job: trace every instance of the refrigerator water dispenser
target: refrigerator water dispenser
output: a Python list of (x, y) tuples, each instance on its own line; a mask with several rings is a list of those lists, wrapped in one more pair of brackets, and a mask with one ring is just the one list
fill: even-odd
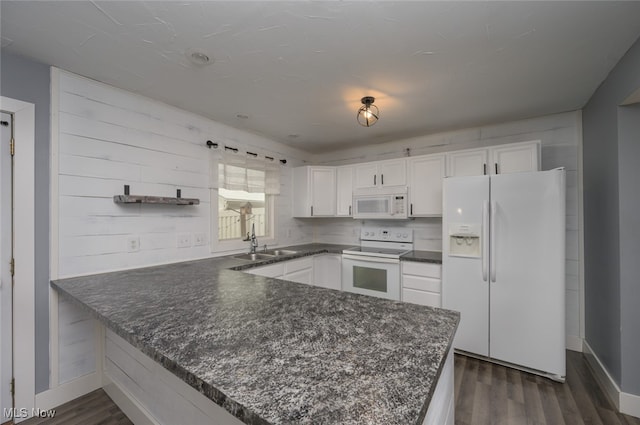
[(481, 225), (479, 224), (451, 223), (449, 227), (449, 250), (448, 255), (451, 256), (479, 258), (481, 255)]

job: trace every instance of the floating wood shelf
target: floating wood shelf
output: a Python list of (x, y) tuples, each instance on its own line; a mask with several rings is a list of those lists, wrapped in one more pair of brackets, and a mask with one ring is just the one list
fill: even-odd
[(155, 196), (135, 195), (115, 195), (113, 198), (115, 203), (129, 204), (134, 203), (157, 204), (180, 205), (199, 205), (199, 199), (195, 198), (186, 198), (164, 197)]
[(129, 186), (125, 184), (124, 189), (125, 195), (114, 195), (113, 199), (114, 203), (129, 204), (154, 204), (177, 205), (199, 205), (200, 201), (196, 198), (182, 198), (180, 189), (177, 190), (177, 197), (165, 197), (141, 195), (129, 195)]

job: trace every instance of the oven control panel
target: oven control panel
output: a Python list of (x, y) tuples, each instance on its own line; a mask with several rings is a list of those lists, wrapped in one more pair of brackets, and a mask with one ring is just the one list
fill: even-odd
[(399, 227), (390, 228), (370, 227), (363, 227), (361, 230), (361, 240), (377, 241), (400, 242), (413, 242), (413, 230), (409, 228)]

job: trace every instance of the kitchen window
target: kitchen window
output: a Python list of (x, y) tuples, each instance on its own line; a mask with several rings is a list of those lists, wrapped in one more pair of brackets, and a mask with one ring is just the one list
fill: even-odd
[(269, 236), (269, 218), (270, 212), (268, 206), (268, 196), (263, 193), (250, 193), (245, 191), (231, 190), (220, 188), (218, 191), (218, 241), (248, 238), (253, 226), (257, 237)]
[(211, 175), (212, 173), (211, 207), (212, 251), (223, 251), (243, 249), (248, 246), (247, 237), (250, 236), (253, 228), (260, 245), (275, 243), (275, 198), (279, 193), (279, 178), (280, 170), (278, 166), (267, 161), (245, 156), (240, 153), (229, 153), (218, 157), (212, 162)]

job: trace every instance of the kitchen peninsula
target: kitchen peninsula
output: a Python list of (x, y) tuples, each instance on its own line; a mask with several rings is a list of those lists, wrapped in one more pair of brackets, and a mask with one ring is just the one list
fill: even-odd
[[(92, 313), (105, 326), (104, 357), (105, 384), (118, 385), (118, 393), (128, 393), (159, 423), (171, 423), (171, 414), (194, 415), (190, 418), (177, 417), (183, 423), (198, 424), (208, 417), (207, 423), (232, 424), (420, 424), (444, 418), (452, 408), (450, 399), (440, 407), (433, 407), (442, 392), (453, 395), (452, 342), (460, 316), (456, 312), (404, 303), (247, 274), (241, 270), (264, 263), (244, 261), (228, 256), (59, 280), (51, 283), (58, 292)], [(173, 390), (180, 394), (196, 391), (213, 402), (207, 407), (198, 402), (182, 413), (166, 387), (175, 386), (176, 376), (184, 387)], [(295, 248), (298, 256), (340, 251), (342, 247), (327, 245), (306, 245)], [(163, 382), (145, 389), (145, 380), (159, 379), (144, 373), (146, 369), (160, 369), (169, 375)]]

